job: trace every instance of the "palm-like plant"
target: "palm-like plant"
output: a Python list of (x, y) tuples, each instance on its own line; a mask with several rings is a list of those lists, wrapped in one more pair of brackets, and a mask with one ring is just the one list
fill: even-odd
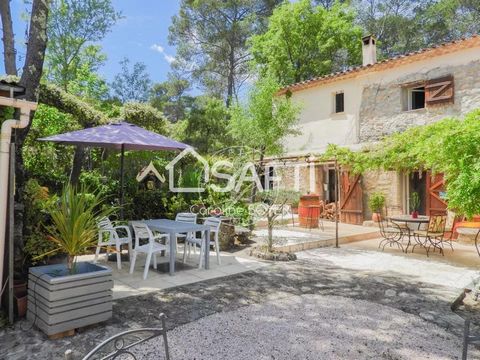
[(79, 190), (71, 185), (67, 185), (64, 189), (59, 199), (58, 205), (51, 210), (52, 225), (47, 228), (48, 238), (58, 246), (53, 252), (62, 252), (67, 254), (67, 267), (71, 274), (75, 271), (74, 266), (76, 256), (84, 253), (86, 249), (95, 245), (97, 240), (99, 220), (112, 214), (115, 208), (111, 207), (103, 207), (102, 205), (105, 199), (99, 192), (89, 192), (82, 186)]

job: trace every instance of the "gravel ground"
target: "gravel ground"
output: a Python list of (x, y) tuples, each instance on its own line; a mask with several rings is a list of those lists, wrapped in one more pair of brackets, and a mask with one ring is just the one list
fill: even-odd
[[(362, 300), (356, 300), (337, 296), (303, 295), (290, 297), (244, 307), (235, 311), (218, 313), (176, 328), (168, 333), (168, 337), (172, 359), (194, 360), (246, 359), (250, 360), (333, 359), (433, 359), (438, 360), (459, 358), (461, 351), (461, 340), (445, 330), (418, 317), (393, 308)], [(137, 353), (147, 359), (158, 358), (162, 341), (157, 340), (143, 345)], [(472, 349), (469, 354), (471, 359), (480, 354)], [(208, 337), (203, 329), (209, 329)]]

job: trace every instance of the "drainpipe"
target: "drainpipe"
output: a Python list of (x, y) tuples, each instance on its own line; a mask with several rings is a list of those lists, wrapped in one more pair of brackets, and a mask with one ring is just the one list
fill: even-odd
[[(37, 108), (37, 103), (12, 98), (0, 97), (0, 106), (19, 108), (21, 113), (20, 116), (20, 120), (10, 119), (3, 122), (1, 127), (0, 144), (0, 293), (3, 288), (3, 280), (4, 258), (7, 215), (8, 189), (9, 169), (10, 146), (12, 129), (16, 128), (18, 129), (28, 127), (30, 120), (30, 113)], [(1, 295), (0, 297), (0, 305), (1, 303)]]

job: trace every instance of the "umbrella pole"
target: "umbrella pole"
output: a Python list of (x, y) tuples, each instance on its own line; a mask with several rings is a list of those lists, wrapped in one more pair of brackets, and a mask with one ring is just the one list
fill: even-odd
[(124, 170), (124, 154), (125, 150), (124, 148), (124, 144), (122, 144), (121, 149), (121, 157), (120, 170), (121, 174), (120, 183), (120, 220), (124, 220)]

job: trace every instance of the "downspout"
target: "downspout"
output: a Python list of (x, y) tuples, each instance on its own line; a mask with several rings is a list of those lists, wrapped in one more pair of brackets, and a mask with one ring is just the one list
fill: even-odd
[[(2, 123), (0, 139), (0, 290), (3, 289), (3, 275), (4, 263), (5, 243), (6, 233), (7, 213), (8, 189), (10, 145), (11, 141), (12, 129), (19, 129), (27, 127), (30, 122), (30, 113), (37, 108), (37, 103), (30, 102), (11, 98), (0, 97), (0, 106), (19, 108), (21, 113), (19, 120), (13, 119), (6, 120)], [(1, 296), (0, 298), (0, 305), (1, 303)]]

